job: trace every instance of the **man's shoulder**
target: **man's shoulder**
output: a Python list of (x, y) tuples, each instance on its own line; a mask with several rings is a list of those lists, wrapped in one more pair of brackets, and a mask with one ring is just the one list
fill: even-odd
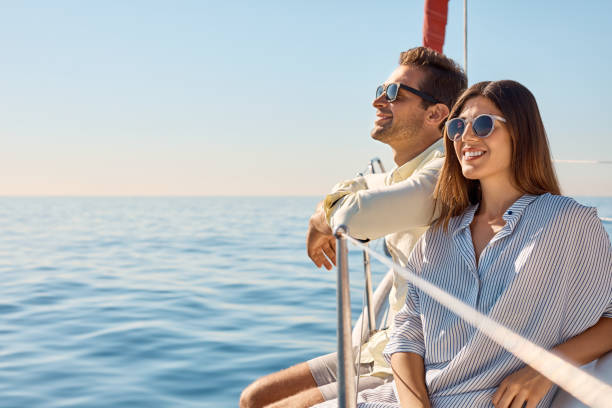
[(423, 163), (421, 169), (435, 169), (440, 170), (444, 164), (445, 160), (445, 156), (437, 156), (439, 157), (434, 157), (427, 161)]
[(392, 184), (420, 177), (428, 177), (432, 178), (437, 179), (438, 176), (441, 169), (444, 164), (444, 157), (435, 157), (423, 162), (410, 174), (401, 174), (397, 177), (390, 176), (389, 179), (390, 180), (396, 179), (392, 182), (387, 184)]
[(362, 177), (365, 183), (367, 189), (370, 189), (383, 187), (386, 185), (386, 181), (389, 176), (392, 172), (386, 172), (382, 173), (367, 174)]

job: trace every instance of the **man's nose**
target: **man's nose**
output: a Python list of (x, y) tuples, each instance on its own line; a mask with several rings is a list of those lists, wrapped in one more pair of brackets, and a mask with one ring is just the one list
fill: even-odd
[(377, 97), (373, 100), (372, 105), (377, 108), (379, 108), (388, 105), (389, 103), (387, 100), (386, 96), (386, 92), (384, 92), (379, 96)]

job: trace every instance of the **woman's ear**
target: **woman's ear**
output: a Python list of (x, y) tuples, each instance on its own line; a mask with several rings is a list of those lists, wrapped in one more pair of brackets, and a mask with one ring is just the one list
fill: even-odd
[(437, 127), (439, 127), (444, 120), (448, 117), (449, 113), (449, 108), (445, 104), (441, 103), (436, 104), (431, 106), (427, 109), (426, 120)]

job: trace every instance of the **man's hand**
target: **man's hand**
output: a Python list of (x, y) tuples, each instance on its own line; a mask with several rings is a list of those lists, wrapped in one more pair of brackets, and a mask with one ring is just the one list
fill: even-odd
[(522, 408), (526, 402), (526, 408), (535, 408), (552, 387), (553, 383), (534, 369), (529, 366), (525, 366), (507, 377), (502, 381), (498, 389), (493, 396), (492, 399), (495, 408)]
[(319, 268), (323, 266), (328, 270), (332, 270), (332, 264), (336, 265), (336, 240), (325, 220), (323, 211), (319, 208), (310, 219), (306, 237), (307, 251), (309, 257), (315, 264)]

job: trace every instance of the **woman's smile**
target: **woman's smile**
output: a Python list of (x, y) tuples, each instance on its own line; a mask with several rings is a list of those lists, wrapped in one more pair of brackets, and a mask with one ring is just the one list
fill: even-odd
[(462, 154), (462, 159), (466, 161), (473, 161), (482, 157), (486, 152), (487, 151), (476, 149), (463, 149)]

